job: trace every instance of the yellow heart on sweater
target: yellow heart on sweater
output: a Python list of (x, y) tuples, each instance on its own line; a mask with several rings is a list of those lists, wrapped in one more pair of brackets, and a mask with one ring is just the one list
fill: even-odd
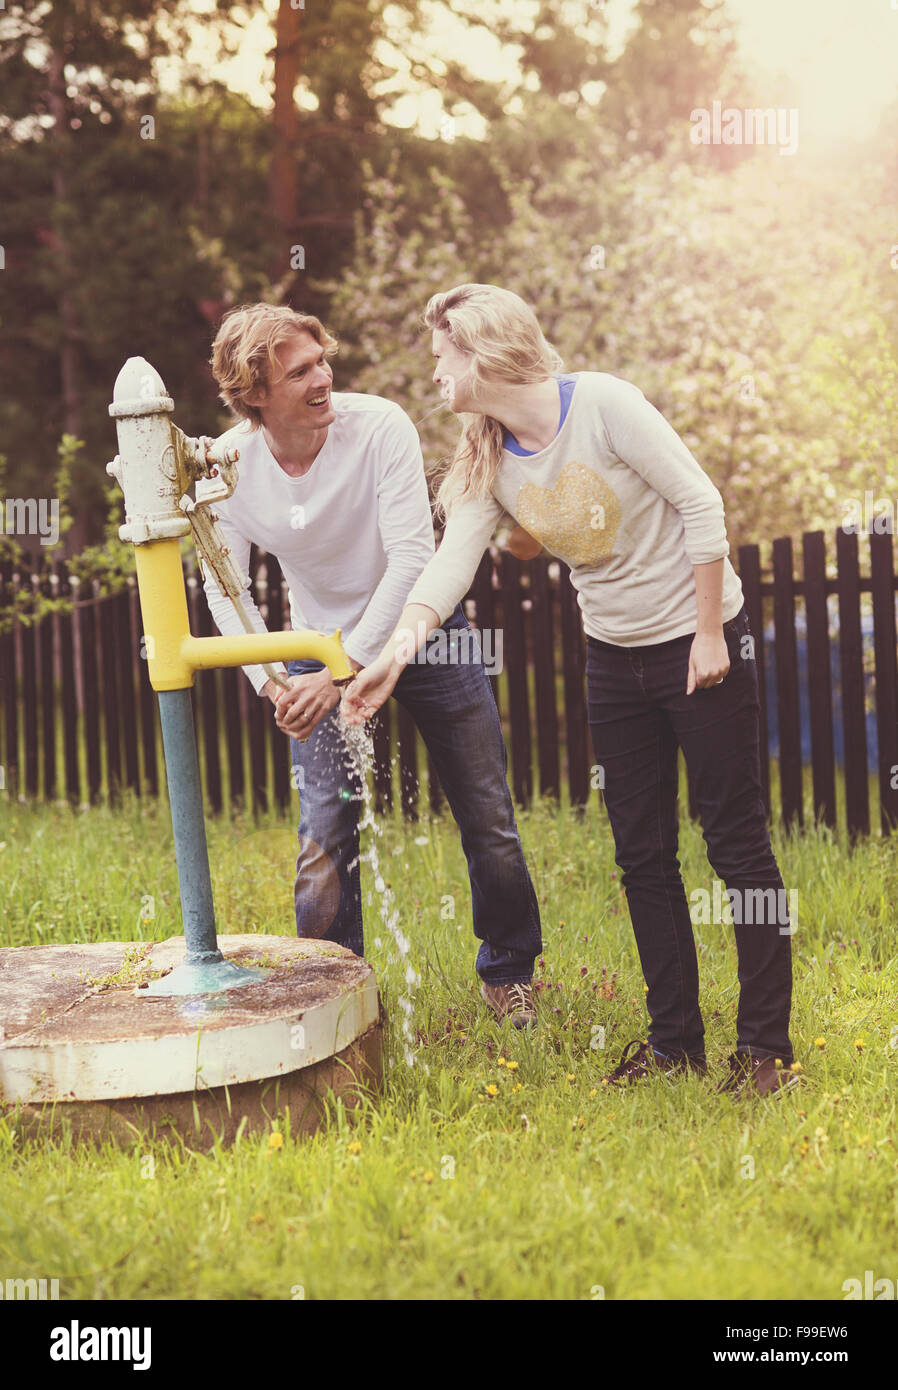
[(527, 481), (520, 488), (515, 509), (516, 521), (548, 548), (571, 566), (594, 564), (612, 554), (621, 518), (620, 502), (613, 489), (599, 478), (593, 470), (578, 462), (570, 462), (563, 467), (553, 487), (548, 489)]

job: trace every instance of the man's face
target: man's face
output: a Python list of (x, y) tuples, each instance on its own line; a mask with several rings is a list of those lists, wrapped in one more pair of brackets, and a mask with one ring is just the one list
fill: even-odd
[(297, 428), (322, 429), (334, 421), (337, 415), (330, 401), (333, 373), (326, 359), (324, 348), (307, 331), (299, 330), (277, 346), (268, 387), (259, 389), (247, 402), (260, 408), (264, 424), (271, 427), (279, 425)]
[(463, 351), (454, 344), (444, 330), (437, 329), (433, 331), (432, 348), (435, 364), (433, 379), (453, 412), (457, 413), (472, 410), (473, 404), (466, 380), (471, 364), (470, 354)]

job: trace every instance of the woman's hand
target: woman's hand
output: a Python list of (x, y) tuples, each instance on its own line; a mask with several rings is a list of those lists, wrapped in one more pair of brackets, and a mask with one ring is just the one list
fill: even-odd
[(692, 694), (695, 689), (708, 688), (721, 683), (730, 668), (729, 655), (725, 638), (722, 630), (714, 633), (696, 633), (690, 652), (686, 695)]
[(505, 547), (520, 560), (524, 561), (534, 558), (542, 552), (542, 543), (534, 537), (521, 525), (516, 525), (509, 535)]
[(362, 724), (384, 704), (392, 692), (401, 674), (402, 666), (389, 656), (383, 654), (363, 670), (342, 690), (342, 714), (348, 724)]

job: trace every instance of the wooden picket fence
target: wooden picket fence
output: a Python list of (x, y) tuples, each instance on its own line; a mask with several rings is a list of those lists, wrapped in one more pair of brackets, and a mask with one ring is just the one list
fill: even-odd
[[(870, 770), (866, 715), (867, 685), (874, 689), (880, 822), (884, 834), (898, 823), (898, 680), (896, 676), (896, 586), (891, 535), (869, 534), (869, 571), (861, 573), (859, 537), (836, 531), (834, 577), (828, 577), (824, 532), (805, 533), (798, 577), (790, 538), (774, 540), (772, 574), (762, 576), (758, 545), (740, 547), (737, 560), (752, 631), (761, 687), (762, 748), (767, 749), (766, 665), (775, 660), (780, 815), (788, 822), (803, 824), (805, 793), (802, 758), (797, 609), (803, 609), (807, 648), (806, 687), (810, 726), (810, 803), (815, 817), (836, 828), (837, 810), (830, 596), (837, 604), (844, 775), (844, 822), (852, 838), (871, 833)], [(141, 655), (142, 629), (135, 584), (107, 598), (70, 580), (64, 565), (34, 567), (29, 560), (19, 566), (0, 562), (0, 610), (16, 587), (33, 586), (52, 596), (71, 598), (73, 608), (0, 635), (0, 784), (11, 797), (85, 805), (118, 804), (125, 788), (138, 796), (159, 795), (161, 750), (156, 702)], [(509, 748), (514, 800), (525, 807), (536, 793), (583, 807), (592, 793), (593, 756), (587, 721), (584, 636), (576, 596), (565, 565), (544, 556), (524, 564), (506, 552), (485, 554), (464, 605), (476, 627), (502, 632), (504, 672), (490, 678)], [(214, 814), (239, 803), (258, 816), (273, 807), (296, 814), (286, 741), (274, 724), (269, 703), (256, 697), (239, 669), (197, 673), (194, 701), (207, 810)], [(430, 811), (441, 812), (444, 796), (413, 721), (391, 700), (373, 721), (376, 809), (392, 808), (396, 789), (404, 816), (417, 819), (424, 762)], [(290, 626), (286, 590), (276, 558), (254, 552), (251, 567), (254, 596), (271, 631)], [(202, 636), (214, 631), (197, 572), (187, 574), (192, 631)], [(865, 676), (862, 611), (873, 607), (873, 671)], [(771, 813), (770, 761), (762, 758), (764, 802)], [(775, 635), (771, 651), (764, 632), (771, 618)]]

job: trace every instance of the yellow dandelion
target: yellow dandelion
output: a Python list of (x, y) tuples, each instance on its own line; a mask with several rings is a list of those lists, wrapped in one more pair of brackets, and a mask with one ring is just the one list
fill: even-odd
[(264, 1215), (256, 1211), (251, 1218), (251, 1222), (256, 1225), (264, 1223), (265, 1219)]
[(505, 1063), (507, 1071), (513, 1071), (517, 1070), (519, 1065), (517, 1061), (509, 1061)]
[(819, 1049), (825, 1048), (826, 1044), (826, 1040), (822, 1036), (815, 1039), (814, 1045)]
[(432, 1170), (428, 1170), (423, 1173), (423, 1180), (427, 1183), (432, 1183), (434, 1180), (434, 1174)]
[(486, 1098), (485, 1094), (483, 1093), (477, 1093), (477, 1099), (481, 1101), (485, 1100)]
[(269, 1149), (274, 1150), (282, 1148), (284, 1140), (282, 1134), (276, 1131), (269, 1134), (268, 1145)]
[(801, 1063), (797, 1061), (795, 1061), (791, 1064), (790, 1069), (793, 1073), (798, 1074), (802, 1072), (803, 1070)]
[(504, 1056), (500, 1056), (497, 1060), (497, 1064), (500, 1068), (506, 1066), (506, 1060)]
[(521, 1082), (516, 1082), (512, 1087), (512, 1094), (516, 1094), (523, 1089)]
[(347, 1147), (350, 1154), (357, 1155), (361, 1152), (362, 1146), (359, 1141), (356, 1140), (349, 1143)]
[(856, 1050), (861, 1051), (864, 1049), (865, 1045), (863, 1038), (859, 1038), (854, 1041), (854, 1046)]
[(590, 1090), (589, 1094), (590, 1098), (594, 1098), (598, 1095), (598, 1091), (595, 1087)]
[(868, 1133), (860, 1137), (858, 1141), (859, 1146), (864, 1147), (871, 1143), (871, 1137)]
[(495, 1084), (491, 1083), (486, 1088), (486, 1092), (488, 1096), (495, 1097), (498, 1093), (498, 1088)]
[(566, 1074), (566, 1078), (568, 1082), (573, 1082), (576, 1078), (575, 1073), (571, 1072)]

